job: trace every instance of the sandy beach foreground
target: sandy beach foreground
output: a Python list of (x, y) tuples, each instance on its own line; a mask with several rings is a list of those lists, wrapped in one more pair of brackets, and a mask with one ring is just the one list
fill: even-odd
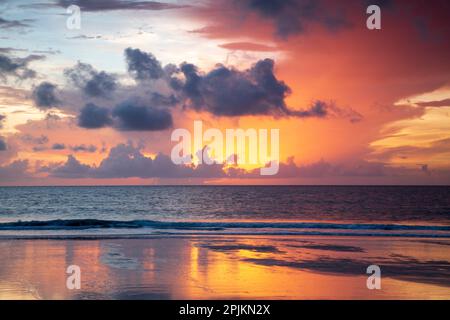
[[(185, 236), (181, 237), (153, 237), (130, 239), (99, 239), (0, 240), (0, 299), (450, 299), (450, 240), (390, 238), (349, 238), (273, 236), (262, 237), (218, 236)], [(380, 290), (369, 290), (366, 285), (368, 265), (379, 265), (382, 273), (382, 286)], [(78, 265), (81, 271), (81, 289), (69, 290), (66, 285), (67, 275), (66, 270), (69, 265)]]

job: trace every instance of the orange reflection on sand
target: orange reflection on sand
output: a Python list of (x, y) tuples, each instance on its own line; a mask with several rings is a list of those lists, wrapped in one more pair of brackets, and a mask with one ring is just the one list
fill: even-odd
[[(250, 250), (238, 250), (231, 252), (215, 252), (206, 248), (200, 248), (195, 245), (191, 247), (190, 278), (193, 285), (189, 286), (188, 298), (198, 299), (203, 298), (213, 299), (228, 298), (238, 298), (245, 299), (249, 298), (292, 299), (299, 299), (307, 297), (322, 297), (324, 293), (329, 292), (330, 296), (342, 286), (348, 286), (349, 281), (355, 283), (354, 277), (334, 277), (334, 282), (326, 281), (331, 277), (291, 268), (271, 266), (263, 266), (245, 261), (249, 259), (262, 259), (274, 257), (272, 253), (263, 253)], [(243, 241), (250, 247), (261, 245), (260, 241)], [(282, 253), (288, 256), (296, 256), (294, 249), (284, 248), (288, 250)], [(207, 257), (207, 263), (198, 258), (201, 253)], [(365, 278), (361, 282), (365, 287)], [(202, 265), (207, 267), (200, 271)]]
[[(198, 237), (176, 237), (140, 239), (93, 240), (0, 240), (0, 299), (222, 299), (425, 299), (429, 298), (448, 299), (449, 242), (442, 240), (436, 241), (402, 240), (374, 238), (349, 238), (329, 239), (290, 237)], [(368, 290), (366, 286), (367, 275), (364, 267), (366, 263), (380, 263), (382, 270), (382, 290)], [(81, 290), (70, 290), (66, 288), (66, 267), (73, 264), (81, 266)], [(384, 276), (385, 265), (390, 265), (391, 275)]]

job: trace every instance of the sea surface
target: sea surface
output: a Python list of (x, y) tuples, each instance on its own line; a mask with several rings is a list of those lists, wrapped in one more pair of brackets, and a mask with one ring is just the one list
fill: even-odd
[(352, 236), (419, 237), (450, 238), (450, 187), (406, 186), (102, 186), (88, 187), (0, 187), (0, 237), (50, 237), (87, 236), (100, 238), (109, 236), (132, 237), (154, 235), (203, 234), (232, 234)]

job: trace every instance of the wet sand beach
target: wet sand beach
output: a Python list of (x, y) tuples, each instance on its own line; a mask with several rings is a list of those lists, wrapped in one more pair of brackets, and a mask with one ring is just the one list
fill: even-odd
[[(243, 236), (152, 236), (129, 239), (118, 238), (104, 239), (0, 239), (0, 299), (450, 299), (450, 239), (425, 239), (362, 237)], [(369, 265), (378, 265), (381, 269), (381, 290), (369, 290), (366, 285), (367, 277), (366, 270)], [(71, 265), (78, 265), (81, 271), (81, 288), (71, 290), (66, 287), (67, 276), (66, 269)]]

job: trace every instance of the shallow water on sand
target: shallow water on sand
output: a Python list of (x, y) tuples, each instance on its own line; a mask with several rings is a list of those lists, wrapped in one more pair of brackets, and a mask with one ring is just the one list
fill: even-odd
[[(450, 240), (365, 238), (284, 237), (245, 237), (233, 236), (213, 237), (209, 236), (173, 237), (168, 238), (91, 240), (0, 240), (0, 299), (168, 299), (210, 299), (231, 298), (304, 299), (450, 299)], [(382, 290), (369, 290), (366, 286), (367, 277), (366, 270), (370, 264), (380, 265), (382, 275)], [(81, 290), (69, 290), (66, 286), (66, 268), (70, 265), (78, 265), (81, 269)]]

